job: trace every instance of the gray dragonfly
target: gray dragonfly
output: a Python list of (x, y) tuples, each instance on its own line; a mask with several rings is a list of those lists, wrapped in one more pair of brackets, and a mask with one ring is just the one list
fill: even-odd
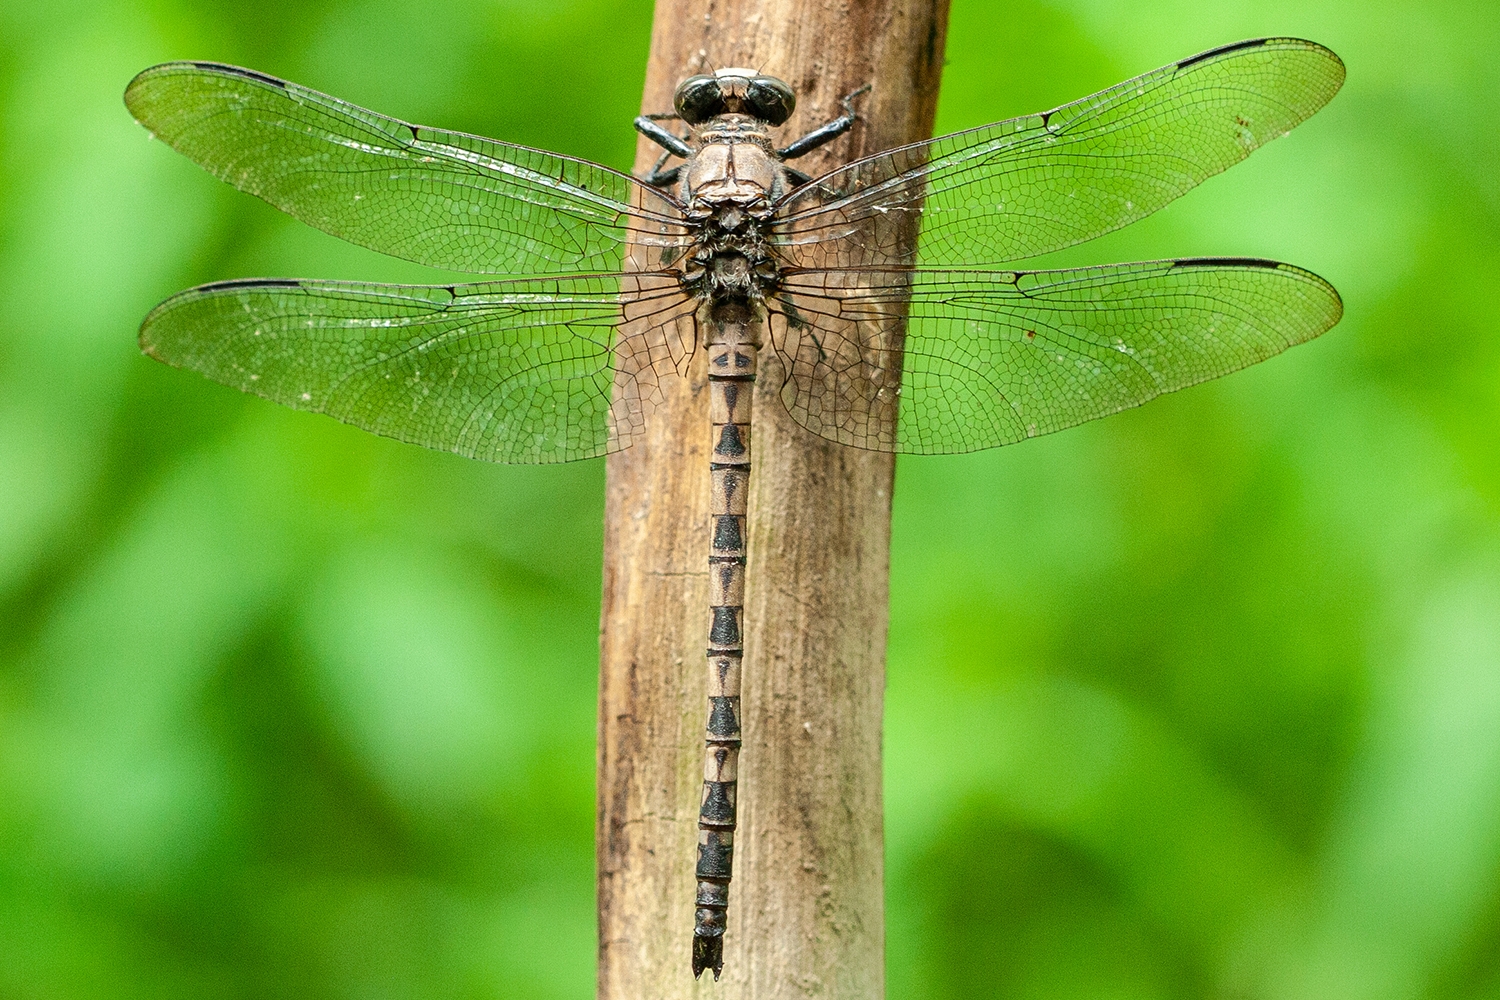
[[(636, 127), (665, 151), (644, 180), (582, 159), (402, 122), (254, 71), (214, 63), (174, 62), (143, 71), (126, 90), (127, 107), (146, 128), (223, 180), (332, 235), (414, 262), (504, 279), (430, 286), (280, 279), (227, 280), (170, 297), (146, 317), (139, 338), (145, 353), (236, 388), (408, 442), (495, 462), (542, 463), (586, 459), (630, 446), (640, 435), (664, 380), (684, 375), (698, 351), (706, 353), (712, 428), (708, 717), (692, 967), (720, 974), (735, 830), (752, 384), (759, 369), (795, 421), (812, 434), (854, 447), (926, 455), (1000, 446), (1097, 418), (1257, 362), (1326, 331), (1341, 318), (1341, 299), (1325, 280), (1289, 264), (1246, 258), (1181, 259), (1064, 270), (1014, 270), (1003, 265), (1079, 243), (1141, 219), (1309, 117), (1340, 89), (1345, 69), (1334, 53), (1309, 41), (1271, 37), (1215, 48), (1053, 110), (881, 152), (812, 179), (787, 164), (856, 124), (852, 94), (839, 118), (782, 147), (772, 140), (796, 104), (786, 83), (748, 69), (689, 77), (676, 90), (675, 113), (637, 118)], [(687, 127), (683, 137), (658, 123), (675, 117)]]

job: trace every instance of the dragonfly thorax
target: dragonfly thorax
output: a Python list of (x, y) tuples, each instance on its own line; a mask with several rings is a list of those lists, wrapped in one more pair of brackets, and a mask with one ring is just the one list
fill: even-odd
[(775, 154), (763, 123), (744, 115), (723, 115), (695, 134), (696, 147), (682, 174), (682, 194), (689, 218), (707, 220), (721, 206), (731, 203), (752, 214), (769, 215), (773, 199), (781, 194), (784, 187), (784, 169)]
[(733, 298), (758, 299), (778, 281), (778, 267), (767, 246), (765, 231), (771, 222), (774, 202), (786, 192), (785, 171), (768, 136), (766, 122), (744, 114), (727, 113), (719, 115), (695, 130), (695, 150), (682, 172), (681, 192), (690, 224), (696, 229), (694, 250), (688, 257), (682, 278), (684, 286), (701, 298), (719, 300)]
[(740, 299), (753, 300), (762, 298), (777, 285), (779, 278), (778, 268), (774, 259), (757, 247), (751, 246), (742, 249), (727, 247), (701, 251), (689, 259), (682, 278), (683, 285), (700, 298), (716, 300)]

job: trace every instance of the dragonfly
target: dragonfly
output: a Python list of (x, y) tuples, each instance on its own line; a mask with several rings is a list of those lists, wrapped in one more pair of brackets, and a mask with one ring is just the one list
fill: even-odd
[(770, 379), (780, 403), (807, 433), (852, 447), (910, 454), (958, 453), (1005, 445), (1088, 421), (1260, 361), (1330, 330), (1343, 315), (1338, 292), (1319, 276), (1290, 264), (1248, 257), (1187, 258), (1068, 269), (1016, 269), (1013, 263), (1075, 245), (1142, 219), (1310, 117), (1341, 88), (1345, 67), (1333, 52), (1306, 39), (1261, 38), (1210, 49), (1058, 108), (880, 152), (810, 178), (790, 162), (846, 134), (860, 119), (851, 93), (837, 118), (781, 146), (775, 138), (796, 107), (792, 87), (757, 70), (722, 69), (683, 80), (669, 112), (637, 118), (634, 126), (663, 150), (645, 178), (569, 156), (393, 119), (256, 71), (210, 62), (172, 62), (145, 70), (128, 85), (126, 106), (149, 131), (224, 181), (327, 233), (420, 264), (493, 277), (467, 284), (400, 285), (305, 279), (237, 279), (205, 284), (170, 297), (145, 318), (138, 339), (145, 354), (241, 390), (411, 443), (499, 463), (588, 460), (638, 441), (668, 379), (685, 377), (701, 351), (710, 389), (708, 716), (699, 818), (692, 974), (722, 971), (735, 831), (753, 382)]

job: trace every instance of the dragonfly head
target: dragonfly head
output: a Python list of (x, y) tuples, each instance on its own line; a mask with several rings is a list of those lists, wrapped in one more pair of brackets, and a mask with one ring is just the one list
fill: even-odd
[(713, 75), (695, 75), (684, 80), (677, 88), (674, 101), (678, 115), (690, 125), (697, 125), (724, 114), (745, 114), (776, 127), (786, 122), (795, 108), (795, 95), (789, 85), (779, 79), (748, 69), (733, 68), (717, 70)]

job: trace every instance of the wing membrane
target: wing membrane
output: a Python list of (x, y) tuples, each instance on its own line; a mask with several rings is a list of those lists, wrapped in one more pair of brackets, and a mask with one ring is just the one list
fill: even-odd
[(326, 281), (252, 280), (207, 285), (181, 293), (154, 309), (141, 327), (141, 347), (147, 354), (230, 386), (300, 409), (320, 412), (383, 436), (480, 459), (514, 463), (549, 463), (592, 457), (627, 446), (642, 429), (645, 411), (656, 397), (656, 379), (692, 350), (692, 303), (671, 276), (644, 274), (496, 282), (454, 286), (405, 286)]
[(915, 251), (918, 264), (940, 267), (1002, 264), (1074, 245), (1139, 220), (1293, 128), (1329, 101), (1345, 79), (1343, 63), (1327, 48), (1299, 39), (1271, 38), (1238, 43), (1191, 57), (1049, 112), (1006, 121), (877, 154), (834, 171), (787, 196), (778, 241), (792, 248), (792, 261), (811, 267), (835, 266), (843, 243), (892, 243), (858, 248), (861, 263), (882, 252), (890, 264), (911, 260), (895, 242), (904, 230), (890, 220), (907, 215), (921, 227)]
[[(1243, 368), (1320, 334), (1338, 322), (1343, 308), (1335, 290), (1320, 277), (1290, 265), (1251, 259), (1191, 259), (1035, 272), (874, 270), (818, 271), (788, 276), (769, 317), (773, 344), (787, 376), (780, 396), (795, 420), (812, 432), (844, 444), (878, 450), (928, 454), (964, 452), (1016, 442), (1132, 407), (1160, 395)], [(904, 325), (904, 351), (887, 345), (887, 331)]]
[(148, 129), (219, 178), (324, 231), (369, 248), (428, 265), (469, 272), (524, 275), (619, 271), (627, 239), (674, 246), (684, 238), (680, 212), (670, 199), (625, 174), (586, 161), (470, 135), (411, 125), (276, 78), (222, 64), (177, 62), (156, 66), (135, 77), (124, 98), (131, 113)]

